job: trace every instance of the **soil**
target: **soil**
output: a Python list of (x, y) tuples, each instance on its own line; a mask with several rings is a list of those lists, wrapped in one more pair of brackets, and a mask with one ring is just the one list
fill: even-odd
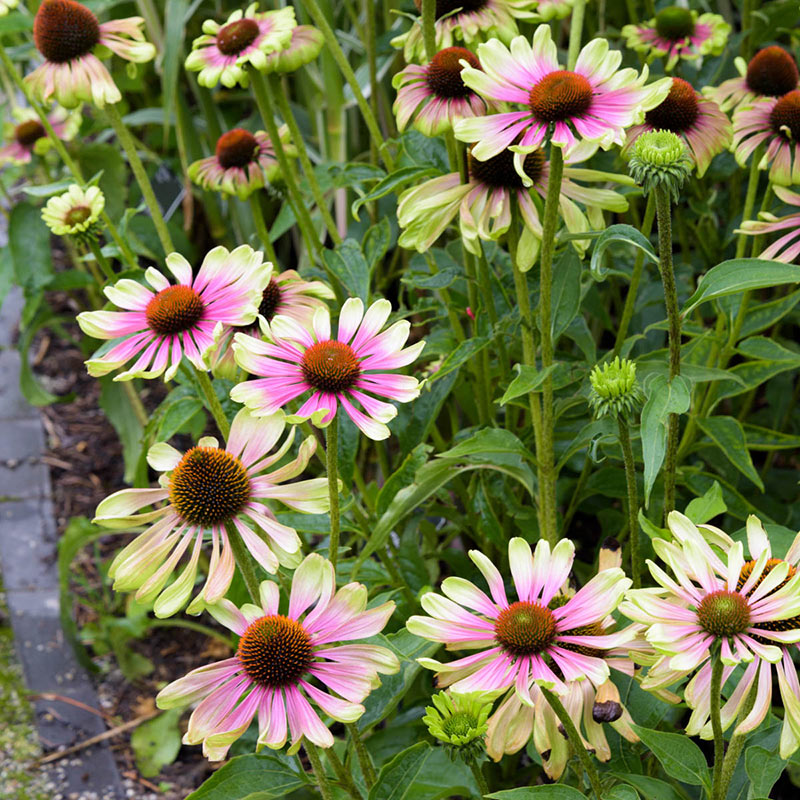
[[(54, 511), (60, 537), (73, 517), (82, 516), (91, 519), (99, 502), (114, 491), (124, 488), (122, 451), (118, 436), (100, 406), (100, 384), (86, 373), (83, 354), (78, 346), (82, 337), (76, 324), (65, 325), (69, 340), (48, 332), (40, 335), (33, 346), (33, 369), (44, 387), (58, 396), (74, 394), (74, 400), (45, 407), (41, 411), (48, 442), (44, 460), (50, 467)], [(126, 678), (112, 654), (101, 647), (90, 653), (99, 668), (96, 679), (101, 708), (110, 728), (140, 717), (145, 719), (156, 711), (153, 700), (161, 687), (197, 667), (232, 655), (223, 642), (198, 632), (175, 627), (149, 628), (142, 637), (129, 640), (123, 647), (152, 663), (152, 671), (132, 681)], [(88, 641), (111, 620), (125, 616), (125, 597), (109, 592), (104, 575), (114, 554), (131, 538), (126, 535), (112, 534), (82, 549), (72, 565), (73, 616)], [(126, 784), (135, 790), (128, 795), (143, 798), (154, 796), (168, 800), (182, 800), (214, 770), (197, 747), (181, 747), (175, 762), (163, 768), (159, 775), (144, 778), (137, 768), (129, 730), (112, 739), (111, 745)], [(74, 299), (63, 293), (52, 293), (46, 300), (56, 312), (72, 318), (81, 310)], [(156, 407), (165, 394), (162, 382), (150, 381), (142, 399), (148, 411)], [(203, 619), (203, 624), (217, 628), (213, 620)], [(185, 715), (180, 724), (183, 733), (189, 715)]]

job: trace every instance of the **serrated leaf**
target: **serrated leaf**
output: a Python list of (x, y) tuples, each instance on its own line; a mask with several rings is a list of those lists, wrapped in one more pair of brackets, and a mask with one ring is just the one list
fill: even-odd
[(328, 269), (351, 297), (359, 297), (366, 306), (368, 301), (369, 291), (370, 270), (359, 243), (352, 239), (347, 239), (338, 247), (334, 250), (326, 249), (323, 254), (323, 258)]

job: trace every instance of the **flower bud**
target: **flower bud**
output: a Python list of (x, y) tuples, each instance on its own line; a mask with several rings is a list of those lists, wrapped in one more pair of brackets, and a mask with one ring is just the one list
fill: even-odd
[(608, 414), (628, 416), (641, 404), (642, 395), (636, 379), (636, 371), (635, 364), (630, 360), (617, 357), (612, 362), (595, 366), (590, 375), (591, 390), (589, 400), (596, 417), (602, 417)]
[(675, 133), (663, 130), (645, 132), (635, 142), (630, 150), (629, 171), (634, 180), (643, 187), (645, 194), (660, 186), (666, 186), (674, 201), (678, 201), (679, 191), (692, 167), (692, 160), (682, 139)]
[(492, 704), (478, 694), (451, 695), (443, 690), (432, 697), (433, 707), (426, 707), (426, 713), (422, 720), (426, 725), (430, 734), (445, 745), (448, 753), (453, 760), (460, 759), (466, 762), (475, 761), (485, 749), (484, 742), (488, 727), (487, 721)]

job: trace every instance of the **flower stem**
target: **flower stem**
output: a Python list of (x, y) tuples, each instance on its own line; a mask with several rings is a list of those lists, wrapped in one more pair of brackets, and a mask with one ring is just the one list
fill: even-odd
[(136, 418), (143, 428), (149, 423), (149, 417), (132, 381), (123, 381), (122, 384), (124, 392), (126, 395)]
[[(517, 301), (520, 315), (523, 364), (536, 369), (536, 358), (534, 334), (534, 323), (526, 274), (519, 269), (517, 256), (519, 215), (516, 198), (512, 197), (511, 225), (508, 230), (507, 237), (509, 252), (511, 259)], [(542, 444), (542, 413), (538, 393), (529, 391), (528, 397), (536, 451), (538, 457)], [(556, 531), (548, 531), (546, 523), (546, 500), (543, 481), (539, 473), (539, 491), (538, 516), (540, 535), (554, 545), (556, 541)]]
[(724, 740), (720, 712), (720, 699), (722, 683), (723, 664), (719, 652), (712, 654), (712, 669), (710, 689), (710, 715), (714, 741), (714, 759), (711, 797), (714, 798), (718, 792), (722, 771), (724, 755)]
[(206, 406), (211, 413), (223, 438), (227, 441), (230, 431), (230, 424), (227, 418), (207, 373), (200, 370), (192, 365), (192, 373), (196, 383), (205, 401)]
[(331, 53), (345, 79), (349, 85), (373, 141), (387, 170), (391, 172), (394, 168), (394, 161), (386, 147), (376, 119), (362, 92), (356, 76), (336, 38), (335, 33), (316, 0), (305, 0), (304, 6), (314, 20), (315, 25), (321, 30)]
[(327, 202), (314, 172), (312, 164), (305, 145), (303, 137), (286, 95), (279, 83), (277, 75), (270, 75), (264, 83), (271, 96), (271, 100), (276, 101), (279, 110), (290, 131), (292, 142), (297, 149), (300, 162), (323, 221), (334, 244), (338, 246), (342, 243), (342, 238), (339, 233), (334, 220), (329, 210)]
[(304, 747), (310, 763), (319, 788), (320, 794), (323, 800), (333, 800), (333, 794), (322, 764), (317, 747), (306, 738), (304, 740)]
[(334, 747), (331, 747), (326, 750), (326, 756), (334, 771), (341, 785), (354, 800), (363, 800), (362, 796), (355, 784), (351, 775), (336, 753)]
[(561, 723), (573, 748), (581, 762), (597, 800), (602, 800), (602, 793), (599, 775), (586, 750), (579, 734), (571, 718), (556, 694), (541, 686), (543, 695)]
[(275, 120), (272, 99), (265, 76), (256, 70), (251, 68), (249, 73), (251, 78), (252, 87), (261, 116), (274, 149), (276, 158), (279, 164), (281, 176), (285, 182), (301, 233), (309, 251), (309, 257), (312, 252), (320, 254), (322, 247), (296, 180), (294, 169), (283, 147)]
[(574, 0), (570, 22), (570, 30), (568, 50), (568, 59), (567, 66), (568, 70), (573, 70), (575, 66), (580, 51), (582, 31), (585, 13), (586, 0)]
[(330, 508), (330, 525), (329, 558), (335, 570), (338, 558), (340, 527), (338, 465), (338, 415), (335, 415), (326, 429), (326, 461)]
[(422, 0), (421, 15), (421, 20), (426, 59), (430, 62), (436, 52), (435, 24), (436, 16), (436, 0)]
[(638, 518), (638, 501), (635, 464), (628, 423), (624, 416), (617, 416), (619, 439), (623, 456), (626, 477), (627, 493), (627, 506), (630, 540), (631, 574), (634, 588), (641, 588), (640, 559), (640, 536)]
[[(644, 267), (644, 251), (638, 249), (625, 302), (616, 337), (613, 355), (618, 356), (625, 341), (630, 323), (634, 312), (638, 290)], [(644, 217), (641, 228), (642, 234), (649, 239), (655, 215), (655, 196), (651, 193), (648, 197)]]
[[(734, 732), (729, 743), (722, 766), (719, 785), (712, 788), (711, 800), (723, 800), (727, 797), (728, 789), (747, 737), (747, 733), (738, 734)], [(757, 693), (757, 682), (755, 682), (751, 689), (745, 705), (739, 715), (740, 720), (745, 719), (753, 709)]]
[[(540, 267), (539, 326), (541, 338), (541, 359), (543, 372), (554, 363), (554, 343), (552, 337), (552, 271), (563, 169), (563, 149), (550, 145), (550, 171), (544, 210), (543, 233)], [(554, 457), (554, 396), (552, 376), (546, 375), (542, 389), (542, 438), (541, 447), (537, 453), (540, 481), (544, 483), (545, 509), (545, 536), (552, 542), (557, 536), (556, 503), (556, 481)]]
[(489, 794), (489, 787), (480, 764), (473, 760), (468, 763), (478, 786), (480, 795), (481, 798), (488, 794)]
[(236, 564), (242, 576), (252, 601), (260, 607), (260, 597), (259, 582), (255, 570), (252, 558), (239, 532), (231, 521), (224, 523)]
[(256, 233), (264, 248), (268, 259), (273, 265), (276, 271), (278, 267), (276, 254), (269, 235), (269, 231), (265, 222), (259, 193), (255, 192), (250, 195), (249, 201)]
[(115, 275), (108, 261), (102, 253), (98, 243), (92, 236), (88, 237), (88, 245), (98, 265), (108, 280), (113, 283), (115, 279)]
[(346, 726), (356, 751), (357, 756), (367, 789), (369, 790), (373, 787), (377, 780), (377, 774), (370, 755), (362, 739), (357, 727), (357, 723), (348, 723)]
[(135, 142), (123, 120), (115, 104), (107, 104), (106, 109), (106, 114), (113, 128), (119, 142), (126, 154), (130, 166), (138, 183), (153, 222), (165, 256), (176, 251), (149, 178), (137, 151)]
[[(759, 182), (759, 172), (758, 165), (761, 159), (761, 148), (758, 148), (753, 154), (749, 174), (742, 217), (742, 222), (752, 219)], [(741, 233), (738, 238), (735, 256), (737, 259), (743, 257), (745, 252), (748, 235)]]
[[(680, 374), (681, 323), (672, 256), (671, 211), (669, 189), (663, 184), (654, 189), (658, 230), (659, 252), (659, 265), (664, 291), (669, 330), (669, 377), (670, 381)], [(678, 413), (670, 413), (668, 423), (667, 446), (665, 462), (664, 518), (675, 508), (675, 475), (677, 464), (679, 417)]]

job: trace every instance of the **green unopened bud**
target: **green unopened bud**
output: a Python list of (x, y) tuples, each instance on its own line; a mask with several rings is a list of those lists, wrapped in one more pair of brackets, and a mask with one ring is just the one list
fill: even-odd
[(591, 391), (589, 400), (596, 417), (600, 417), (610, 414), (617, 416), (629, 416), (641, 403), (642, 395), (636, 379), (636, 366), (631, 360), (616, 358), (612, 362), (595, 366), (590, 375)]
[(468, 763), (478, 758), (485, 750), (484, 739), (488, 729), (488, 717), (492, 705), (479, 694), (467, 694), (451, 695), (446, 692), (440, 692), (432, 697), (433, 707), (426, 707), (426, 713), (422, 720), (426, 725), (431, 735), (444, 744), (452, 760), (460, 759)]
[(674, 201), (677, 202), (680, 189), (691, 170), (693, 162), (682, 139), (674, 133), (666, 130), (646, 132), (637, 139), (630, 150), (629, 170), (631, 175), (637, 183), (643, 186), (645, 194), (662, 185), (667, 187)]

